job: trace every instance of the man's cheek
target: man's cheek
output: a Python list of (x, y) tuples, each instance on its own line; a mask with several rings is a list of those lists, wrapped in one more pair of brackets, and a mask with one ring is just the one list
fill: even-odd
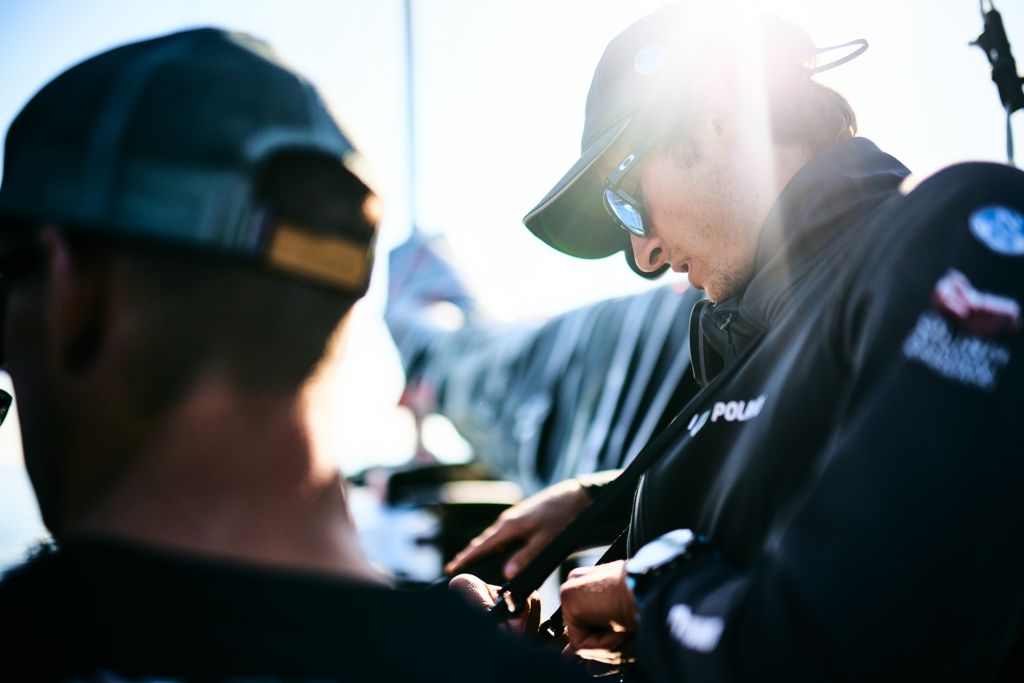
[(55, 401), (56, 396), (45, 360), (49, 346), (45, 323), (38, 306), (33, 304), (31, 297), (13, 295), (7, 310), (5, 325), (6, 355), (6, 369), (10, 375), (13, 383), (25, 465), (47, 527), (52, 531), (59, 517), (58, 505), (62, 465), (58, 460), (59, 447), (58, 441), (65, 428), (60, 419), (60, 410)]

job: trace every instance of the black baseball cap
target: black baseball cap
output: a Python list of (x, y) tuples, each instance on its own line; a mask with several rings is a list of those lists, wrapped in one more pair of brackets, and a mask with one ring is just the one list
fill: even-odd
[(337, 226), (338, 234), (313, 233), (298, 226), (276, 222), (252, 198), (261, 165), (280, 151), (303, 151), (339, 160), (363, 184), (360, 158), (310, 82), (283, 64), (266, 43), (243, 34), (202, 27), (125, 45), (97, 55), (71, 68), (42, 88), (21, 111), (7, 132), (0, 202), (0, 216), (54, 222), (68, 229), (89, 230), (192, 247), (248, 261), (356, 295), (366, 292), (372, 264), (375, 221), (363, 226)]
[(608, 173), (621, 159), (604, 159), (618, 141), (633, 135), (651, 135), (668, 112), (657, 115), (659, 109), (664, 110), (673, 99), (687, 55), (693, 52), (692, 41), (687, 38), (689, 3), (672, 3), (637, 21), (612, 40), (598, 63), (587, 98), (580, 158), (542, 200), (524, 218), (525, 225), (539, 238), (556, 249), (572, 256), (588, 259), (603, 258), (623, 249), (631, 267), (644, 277), (656, 277), (664, 272), (646, 273), (636, 268), (627, 234), (605, 210), (602, 200), (603, 183)]

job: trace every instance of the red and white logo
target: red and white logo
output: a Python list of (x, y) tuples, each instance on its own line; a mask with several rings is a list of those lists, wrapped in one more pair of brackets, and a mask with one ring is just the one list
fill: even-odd
[(965, 275), (954, 269), (950, 269), (938, 282), (933, 293), (933, 304), (959, 328), (974, 336), (985, 338), (991, 338), (1019, 332), (1021, 325), (1020, 305), (1010, 298), (976, 290), (971, 284)]

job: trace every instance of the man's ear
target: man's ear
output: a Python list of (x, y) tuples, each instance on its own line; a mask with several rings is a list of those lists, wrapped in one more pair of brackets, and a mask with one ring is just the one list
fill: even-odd
[(694, 129), (705, 142), (719, 142), (732, 135), (733, 111), (734, 103), (730, 93), (724, 82), (715, 78), (701, 78), (696, 80), (691, 84), (690, 95), (694, 104), (695, 125)]
[(49, 319), (55, 358), (61, 369), (73, 373), (81, 372), (93, 364), (101, 350), (108, 322), (109, 292), (109, 275), (107, 264), (96, 258), (90, 258), (87, 262), (73, 249), (66, 236), (54, 227), (48, 226), (41, 231), (40, 241), (44, 254), (47, 282), (45, 303)]

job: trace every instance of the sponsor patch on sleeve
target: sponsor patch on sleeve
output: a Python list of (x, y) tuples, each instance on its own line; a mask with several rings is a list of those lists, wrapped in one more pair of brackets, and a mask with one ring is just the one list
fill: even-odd
[(933, 303), (939, 311), (959, 328), (972, 335), (985, 338), (992, 338), (1015, 335), (1021, 329), (1021, 315), (1019, 303), (1008, 297), (980, 292), (973, 287), (965, 275), (954, 269), (950, 269), (937, 283), (933, 293)]
[(937, 283), (933, 291), (932, 300), (934, 308), (923, 313), (903, 344), (903, 353), (907, 358), (921, 363), (943, 377), (987, 392), (995, 388), (1000, 371), (1010, 362), (1011, 348), (1002, 341), (1019, 334), (1021, 327), (1021, 314), (1018, 302), (1008, 297), (977, 291), (963, 273), (951, 268)]
[(969, 216), (969, 227), (971, 232), (981, 243), (994, 252), (1004, 255), (1015, 256), (1024, 255), (1024, 217), (1016, 210), (1006, 206), (996, 205), (981, 207)]

